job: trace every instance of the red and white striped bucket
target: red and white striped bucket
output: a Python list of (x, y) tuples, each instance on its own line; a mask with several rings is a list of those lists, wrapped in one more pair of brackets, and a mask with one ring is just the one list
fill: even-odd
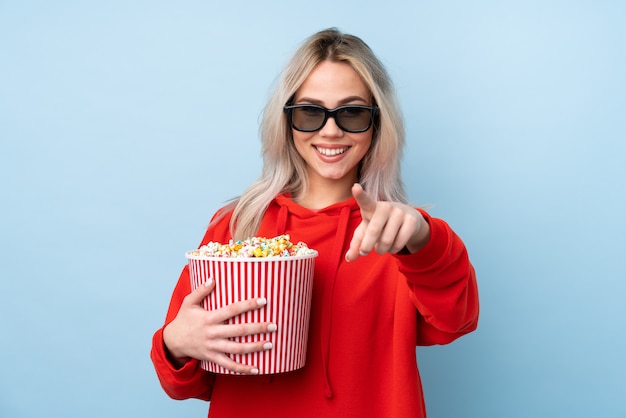
[[(187, 253), (192, 290), (196, 288), (212, 277), (216, 284), (214, 291), (204, 300), (203, 305), (206, 310), (213, 310), (235, 302), (252, 298), (267, 298), (267, 304), (262, 308), (242, 314), (228, 321), (232, 324), (263, 322), (274, 322), (277, 326), (277, 332), (232, 338), (238, 342), (271, 341), (274, 348), (265, 351), (246, 354), (230, 354), (232, 360), (247, 365), (252, 365), (258, 368), (260, 374), (272, 374), (286, 372), (298, 369), (305, 366), (314, 268), (314, 263), (317, 252), (308, 255), (284, 257), (245, 258), (209, 257)], [(225, 374), (237, 374), (214, 363), (202, 360), (200, 364), (202, 368), (211, 372)]]

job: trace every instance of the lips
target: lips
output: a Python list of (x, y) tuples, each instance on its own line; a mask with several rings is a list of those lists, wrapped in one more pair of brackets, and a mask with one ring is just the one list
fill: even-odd
[(318, 146), (315, 146), (315, 149), (321, 154), (327, 157), (332, 157), (343, 154), (347, 151), (349, 147), (335, 148), (326, 148)]

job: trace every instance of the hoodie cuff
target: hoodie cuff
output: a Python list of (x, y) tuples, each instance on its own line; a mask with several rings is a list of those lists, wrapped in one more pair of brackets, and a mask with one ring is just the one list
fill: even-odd
[(451, 230), (447, 223), (440, 219), (431, 217), (428, 213), (420, 209), (418, 209), (430, 226), (430, 238), (428, 242), (422, 249), (412, 254), (407, 251), (401, 251), (396, 256), (401, 265), (401, 270), (405, 272), (416, 273), (421, 273), (436, 269), (443, 259), (444, 262), (449, 251)]
[(191, 359), (180, 368), (176, 368), (169, 360), (163, 339), (163, 327), (162, 329), (157, 330), (153, 337), (153, 342), (152, 346), (151, 357), (158, 374), (161, 381), (172, 382), (184, 382), (193, 379), (199, 365), (199, 361), (195, 359)]

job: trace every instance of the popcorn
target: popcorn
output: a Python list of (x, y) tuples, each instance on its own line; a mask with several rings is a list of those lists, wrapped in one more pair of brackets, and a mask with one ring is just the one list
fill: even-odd
[(210, 242), (196, 250), (190, 251), (190, 255), (199, 256), (233, 258), (251, 258), (274, 257), (284, 257), (308, 255), (315, 254), (315, 250), (309, 248), (305, 243), (299, 241), (297, 244), (291, 243), (289, 234), (283, 234), (270, 239), (262, 237), (254, 237), (243, 240), (234, 241), (232, 240), (227, 244), (223, 244), (216, 242)]

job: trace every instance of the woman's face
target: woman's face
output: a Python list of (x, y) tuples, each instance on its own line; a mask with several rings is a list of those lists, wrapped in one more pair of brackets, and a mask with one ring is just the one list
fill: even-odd
[[(306, 162), (310, 185), (337, 183), (351, 186), (357, 179), (358, 166), (372, 144), (373, 127), (364, 132), (356, 133), (346, 132), (339, 128), (334, 118), (329, 117), (324, 125), (320, 130), (313, 132), (303, 132), (292, 129), (295, 147), (300, 155)], [(323, 61), (316, 66), (298, 90), (293, 104), (314, 104), (330, 109), (349, 104), (371, 106), (372, 102), (370, 91), (357, 73), (349, 64), (327, 61)]]

